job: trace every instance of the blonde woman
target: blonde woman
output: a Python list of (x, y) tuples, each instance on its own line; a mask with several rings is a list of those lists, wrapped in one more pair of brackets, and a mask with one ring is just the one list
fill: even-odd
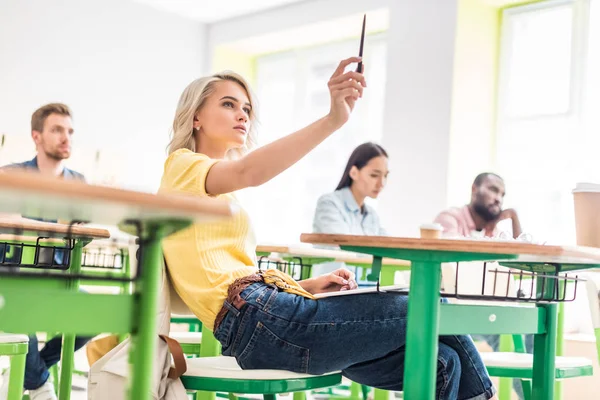
[[(303, 373), (320, 374), (338, 369), (353, 381), (388, 390), (402, 390), (406, 328), (407, 296), (392, 294), (368, 294), (315, 300), (313, 295), (322, 292), (354, 289), (356, 285), (353, 273), (342, 268), (328, 274), (298, 282), (278, 271), (270, 270), (258, 273), (255, 256), (256, 243), (249, 216), (241, 209), (230, 220), (196, 224), (163, 240), (163, 248), (171, 279), (179, 295), (222, 344), (223, 354), (234, 356), (243, 369), (282, 369)], [(328, 83), (331, 100), (330, 110), (327, 115), (302, 129), (247, 154), (256, 141), (256, 102), (245, 79), (233, 73), (218, 74), (193, 81), (184, 91), (179, 101), (173, 126), (173, 133), (160, 190), (198, 196), (216, 196), (238, 204), (233, 194), (237, 190), (263, 184), (293, 165), (347, 122), (356, 103), (362, 96), (366, 83), (362, 73), (343, 71), (351, 64), (360, 61), (356, 56), (342, 61)], [(494, 397), (494, 388), (469, 336), (446, 336), (440, 338), (438, 361), (438, 399), (488, 399)]]

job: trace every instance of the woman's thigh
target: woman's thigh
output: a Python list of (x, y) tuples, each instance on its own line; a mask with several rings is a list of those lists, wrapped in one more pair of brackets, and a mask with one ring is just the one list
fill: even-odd
[(235, 356), (243, 368), (276, 368), (317, 374), (346, 368), (355, 364), (380, 358), (405, 345), (407, 297), (399, 294), (379, 293), (332, 297), (318, 300), (313, 300), (279, 291), (266, 285), (249, 293), (243, 293), (247, 304), (239, 317), (239, 325), (228, 346), (229, 354)]

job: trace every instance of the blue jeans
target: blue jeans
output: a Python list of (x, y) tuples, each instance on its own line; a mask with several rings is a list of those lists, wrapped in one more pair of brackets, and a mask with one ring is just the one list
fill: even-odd
[[(477, 341), (484, 341), (492, 348), (494, 352), (498, 352), (500, 347), (500, 335), (473, 335), (473, 339)], [(522, 385), (520, 379), (513, 379), (513, 388), (518, 396), (520, 400), (524, 400), (524, 395)], [(533, 349), (534, 335), (524, 335), (524, 340), (525, 348), (528, 353), (533, 353)]]
[[(24, 388), (28, 390), (36, 389), (42, 386), (49, 378), (49, 373), (48, 369), (59, 361), (61, 356), (62, 342), (62, 335), (47, 341), (41, 352), (38, 348), (38, 338), (34, 335), (29, 337), (29, 345), (26, 360)], [(84, 346), (91, 338), (87, 337), (76, 337), (75, 344), (75, 351)]]
[[(317, 301), (279, 291), (275, 287), (261, 283), (254, 283), (243, 290), (240, 296), (246, 303), (238, 310), (228, 303), (224, 305), (230, 309), (214, 334), (222, 345), (224, 355), (234, 356), (242, 369), (281, 369), (300, 373), (319, 374), (341, 370), (343, 375), (356, 382), (385, 390), (401, 391), (403, 382), (408, 297), (400, 294), (380, 293), (325, 298)], [(437, 399), (490, 399), (495, 392), (486, 370), (472, 341), (469, 336), (441, 336), (439, 342), (437, 382)]]

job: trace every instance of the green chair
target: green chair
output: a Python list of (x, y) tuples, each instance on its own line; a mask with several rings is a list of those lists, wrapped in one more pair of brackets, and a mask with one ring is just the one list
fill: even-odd
[(202, 340), (202, 323), (194, 316), (189, 316), (171, 315), (170, 324), (183, 324), (188, 325), (188, 332), (172, 332), (168, 335), (175, 340), (181, 345), (183, 352), (186, 356), (194, 357), (200, 355)]
[[(0, 356), (6, 356), (10, 357), (10, 369), (8, 390), (6, 400), (20, 400), (22, 396), (24, 381), (26, 357), (28, 350), (28, 336), (20, 334), (0, 333)], [(1, 392), (0, 396), (4, 394)]]
[(200, 357), (187, 360), (188, 370), (181, 378), (185, 388), (191, 390), (210, 392), (225, 392), (255, 394), (262, 394), (265, 400), (274, 400), (276, 394), (294, 392), (294, 400), (305, 399), (304, 391), (338, 385), (341, 381), (341, 373), (332, 373), (318, 376), (302, 374), (279, 370), (241, 370), (234, 357), (217, 356), (215, 357)]
[[(306, 398), (304, 391), (339, 385), (341, 381), (341, 373), (336, 372), (317, 376), (280, 370), (242, 370), (233, 357), (220, 356), (220, 347), (212, 334), (207, 328), (203, 326), (201, 353), (201, 357), (186, 359), (187, 365), (187, 371), (181, 378), (185, 388), (190, 391), (198, 391), (196, 398), (206, 399), (215, 399), (215, 392), (257, 394), (262, 394), (265, 400), (274, 400), (276, 394), (294, 392), (294, 400), (302, 400)], [(193, 314), (173, 289), (168, 278), (169, 283), (165, 289), (169, 293), (162, 293), (169, 299), (170, 309), (174, 314), (182, 316), (192, 316)]]
[(203, 336), (202, 332), (171, 332), (168, 336), (175, 340), (181, 345), (183, 353), (186, 355), (195, 356), (200, 356), (201, 351), (202, 337)]

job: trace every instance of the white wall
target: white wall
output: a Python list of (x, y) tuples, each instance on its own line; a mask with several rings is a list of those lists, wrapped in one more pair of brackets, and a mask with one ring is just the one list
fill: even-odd
[(214, 49), (218, 45), (254, 36), (383, 7), (389, 7), (390, 28), (387, 34), (388, 49), (386, 93), (386, 104), (383, 123), (384, 129), (383, 144), (390, 155), (391, 172), (387, 187), (381, 197), (379, 210), (387, 230), (398, 235), (417, 235), (419, 224), (429, 221), (447, 205), (447, 180), (454, 48), (457, 5), (455, 0), (375, 0), (367, 3), (361, 0), (322, 0), (304, 2), (258, 14), (214, 24), (209, 27), (209, 49)]
[[(206, 48), (206, 27), (199, 23), (158, 11), (146, 6), (123, 0), (1, 0), (0, 5), (0, 133), (6, 133), (9, 141), (13, 138), (24, 139), (21, 149), (29, 143), (31, 113), (39, 106), (52, 101), (64, 102), (72, 107), (74, 115), (76, 148), (69, 166), (90, 171), (87, 164), (98, 148), (111, 150), (101, 152), (102, 170), (117, 169), (116, 183), (135, 188), (152, 191), (157, 187), (161, 175), (168, 135), (179, 94), (190, 81), (202, 75)], [(4, 151), (0, 156), (0, 163), (11, 161)]]
[(418, 226), (431, 221), (435, 215), (446, 207), (447, 195), (447, 179), (455, 36), (457, 5), (456, 0), (397, 0), (390, 3), (390, 25), (388, 41), (387, 85), (383, 129), (384, 133), (383, 144), (390, 156), (390, 177), (386, 191), (381, 202), (381, 213), (388, 220), (386, 225), (390, 231), (398, 235), (418, 235)]
[(471, 186), (476, 175), (485, 171), (499, 172), (494, 169), (497, 79), (499, 47), (499, 10), (487, 4), (494, 0), (488, 0), (486, 4), (482, 0), (459, 0), (454, 68), (453, 96), (448, 187), (448, 205), (459, 206), (470, 202)]

